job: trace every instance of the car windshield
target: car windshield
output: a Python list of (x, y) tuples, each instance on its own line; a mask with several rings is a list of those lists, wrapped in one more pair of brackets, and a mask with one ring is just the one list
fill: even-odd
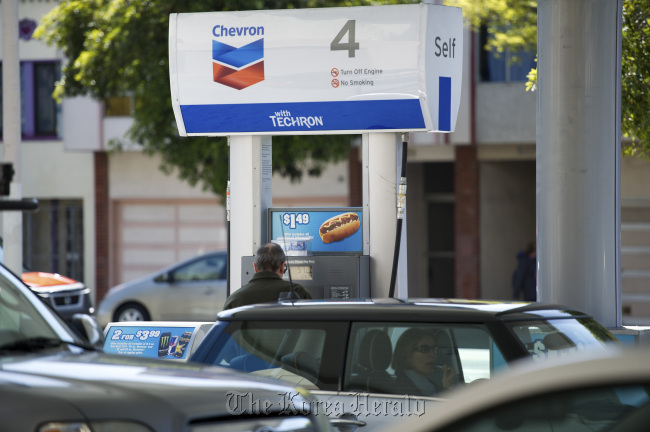
[[(232, 368), (240, 371), (287, 380), (311, 389), (432, 396), (457, 384), (492, 378), (495, 373), (508, 366), (508, 361), (528, 355), (538, 359), (554, 357), (571, 352), (593, 348), (604, 349), (605, 343), (616, 339), (592, 319), (563, 318), (508, 322), (498, 330), (485, 323), (357, 322), (237, 321), (216, 323), (222, 330), (215, 343), (211, 343), (210, 353), (202, 362)], [(423, 363), (420, 373), (433, 383), (427, 388), (399, 385), (401, 380), (419, 381), (413, 374), (414, 364), (405, 358), (416, 352)]]
[(16, 277), (5, 269), (0, 266), (0, 347), (0, 356), (11, 350), (27, 351), (46, 348), (60, 345), (61, 341), (73, 343), (77, 342), (59, 318), (49, 310), (45, 304), (34, 294), (29, 291)]

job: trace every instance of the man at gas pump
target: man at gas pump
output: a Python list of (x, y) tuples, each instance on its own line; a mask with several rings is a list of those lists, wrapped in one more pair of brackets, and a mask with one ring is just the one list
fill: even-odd
[(267, 243), (257, 250), (255, 261), (253, 265), (255, 273), (249, 282), (233, 293), (228, 297), (224, 305), (224, 310), (246, 305), (269, 302), (276, 302), (282, 297), (288, 299), (312, 299), (311, 295), (303, 286), (283, 279), (283, 275), (288, 271), (286, 256), (281, 246), (275, 243)]

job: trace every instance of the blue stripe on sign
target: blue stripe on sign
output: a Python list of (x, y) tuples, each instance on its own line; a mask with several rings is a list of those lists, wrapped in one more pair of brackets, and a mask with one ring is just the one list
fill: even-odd
[(438, 119), (438, 130), (443, 131), (451, 131), (451, 77), (441, 77), (439, 79), (439, 96)]
[(258, 40), (238, 48), (233, 47), (215, 40), (212, 41), (213, 60), (215, 60), (225, 64), (236, 68), (240, 68), (253, 62), (262, 59), (264, 55), (264, 38)]
[(181, 110), (186, 130), (188, 134), (279, 132), (299, 132), (396, 129), (400, 130), (417, 129), (425, 129), (425, 123), (418, 99), (397, 100), (347, 101), (323, 102), (242, 104), (204, 105), (181, 105)]

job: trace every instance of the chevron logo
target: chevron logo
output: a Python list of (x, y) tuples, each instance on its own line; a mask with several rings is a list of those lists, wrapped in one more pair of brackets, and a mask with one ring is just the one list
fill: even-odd
[(212, 41), (213, 77), (214, 82), (239, 90), (241, 90), (264, 80), (264, 38), (258, 40), (238, 48), (215, 40)]

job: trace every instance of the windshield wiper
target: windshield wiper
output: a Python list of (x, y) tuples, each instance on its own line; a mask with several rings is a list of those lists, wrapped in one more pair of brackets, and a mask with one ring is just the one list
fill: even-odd
[(19, 351), (30, 352), (59, 347), (63, 345), (71, 345), (83, 348), (89, 350), (97, 350), (97, 348), (87, 344), (71, 341), (65, 341), (57, 338), (39, 337), (33, 337), (31, 338), (23, 339), (2, 345), (0, 345), (0, 351)]

